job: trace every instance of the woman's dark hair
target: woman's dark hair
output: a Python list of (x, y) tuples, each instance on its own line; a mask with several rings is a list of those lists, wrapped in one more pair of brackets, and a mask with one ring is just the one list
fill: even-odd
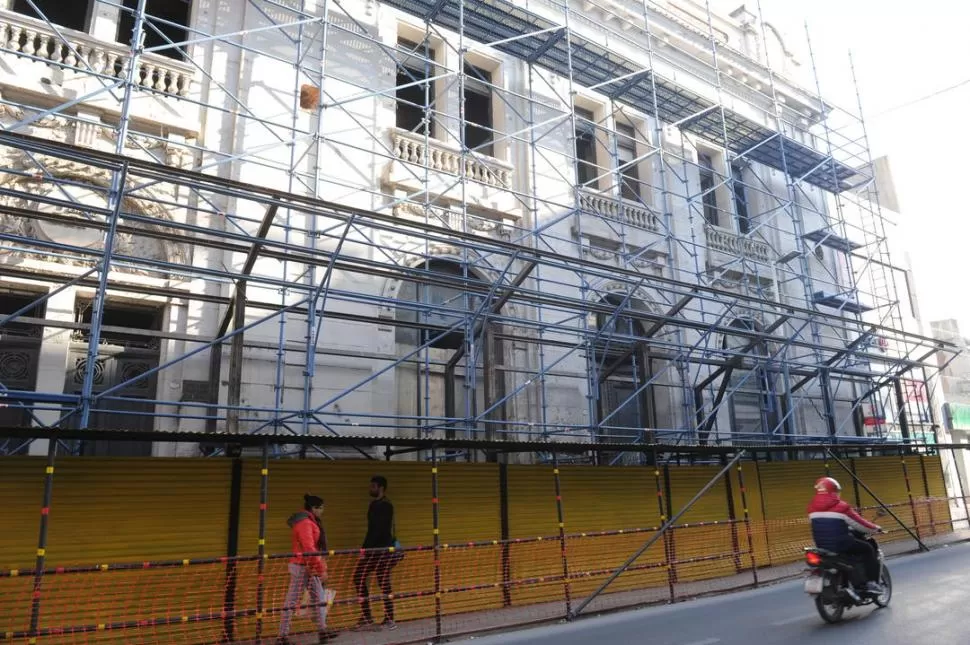
[(320, 497), (314, 495), (308, 494), (304, 494), (304, 501), (305, 509), (309, 510), (313, 508), (323, 506), (325, 501)]

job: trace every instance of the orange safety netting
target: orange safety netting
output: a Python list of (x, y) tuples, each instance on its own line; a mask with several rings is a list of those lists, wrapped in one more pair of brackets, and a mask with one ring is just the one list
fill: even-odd
[[(100, 564), (37, 571), (0, 570), (0, 641), (48, 643), (136, 643), (273, 642), (285, 618), (290, 622), (290, 635), (316, 632), (322, 615), (328, 628), (340, 632), (340, 642), (383, 643), (411, 641), (560, 617), (593, 591), (657, 531), (658, 526), (502, 540), (372, 551), (349, 550), (326, 553), (327, 573), (320, 598), (304, 586), (303, 567), (291, 567), (288, 554), (277, 555)], [(621, 575), (599, 601), (599, 607), (633, 605), (755, 584), (768, 568), (799, 562), (811, 538), (806, 518), (774, 520), (740, 520), (683, 524), (671, 528)], [(891, 510), (923, 539), (953, 532), (949, 498), (933, 498), (892, 505)], [(862, 511), (890, 531), (884, 541), (911, 539), (907, 531), (880, 508)], [(355, 631), (365, 605), (370, 605), (375, 629)], [(397, 629), (382, 624), (392, 612)], [(315, 642), (296, 635), (292, 642)]]

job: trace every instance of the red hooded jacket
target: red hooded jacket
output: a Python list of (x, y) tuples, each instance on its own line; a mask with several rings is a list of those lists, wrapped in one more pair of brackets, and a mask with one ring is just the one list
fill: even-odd
[(326, 576), (327, 568), (325, 560), (319, 555), (303, 555), (307, 553), (318, 553), (321, 549), (321, 527), (309, 511), (301, 511), (291, 516), (288, 520), (288, 524), (291, 528), (292, 551), (294, 556), (290, 559), (290, 563), (306, 566), (311, 574), (322, 577)]
[(877, 531), (880, 527), (865, 519), (850, 505), (834, 493), (817, 493), (809, 505), (807, 510), (811, 524), (814, 541), (819, 548), (839, 551), (855, 539), (850, 532), (850, 529), (866, 533)]

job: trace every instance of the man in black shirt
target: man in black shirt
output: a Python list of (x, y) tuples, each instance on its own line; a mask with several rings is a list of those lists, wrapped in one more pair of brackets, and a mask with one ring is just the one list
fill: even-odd
[(394, 507), (385, 495), (388, 483), (385, 477), (378, 475), (373, 477), (370, 482), (370, 495), (373, 499), (368, 510), (368, 526), (363, 545), (364, 550), (381, 549), (363, 554), (357, 565), (354, 575), (354, 581), (358, 596), (361, 600), (361, 616), (357, 629), (370, 630), (376, 628), (372, 615), (368, 595), (368, 578), (375, 572), (384, 600), (385, 613), (383, 627), (390, 630), (396, 629), (391, 585), (391, 571), (396, 561), (394, 554), (387, 550), (396, 543), (394, 527)]

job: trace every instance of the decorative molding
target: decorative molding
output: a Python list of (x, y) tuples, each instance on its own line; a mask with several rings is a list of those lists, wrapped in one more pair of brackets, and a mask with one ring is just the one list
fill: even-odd
[[(410, 202), (403, 202), (395, 205), (392, 211), (395, 216), (416, 218), (423, 221), (426, 211), (430, 218), (436, 218), (449, 228), (458, 231), (462, 231), (462, 214), (446, 206), (423, 205)], [(468, 213), (465, 218), (467, 228), (478, 232), (491, 233), (498, 237), (505, 239), (509, 238), (511, 234), (501, 221)]]
[[(85, 204), (91, 206), (85, 198), (103, 200), (104, 191), (111, 186), (112, 174), (109, 170), (73, 161), (41, 155), (29, 156), (23, 152), (8, 156), (7, 167), (23, 171), (21, 176), (8, 174), (0, 179), (0, 186), (14, 193), (0, 198), (0, 204), (16, 208), (57, 214), (76, 219), (83, 225)], [(8, 234), (29, 239), (43, 239), (86, 248), (102, 248), (103, 234), (100, 229), (88, 228), (0, 214), (0, 229)], [(154, 237), (142, 237), (125, 232), (117, 235), (114, 248), (118, 254), (157, 260), (175, 264), (186, 264), (189, 251), (182, 245)], [(154, 188), (143, 189), (151, 199), (125, 196), (122, 206), (123, 210), (143, 215), (159, 221), (161, 225), (173, 218), (160, 203), (172, 200), (166, 191)], [(92, 260), (72, 257), (63, 253), (56, 257), (43, 256), (43, 261), (79, 265), (90, 265)], [(8, 253), (2, 261), (18, 262), (32, 255), (27, 251)], [(114, 269), (120, 272), (156, 276), (162, 271), (148, 271), (127, 267)], [(161, 226), (141, 224), (144, 228), (162, 231)], [(56, 183), (65, 180), (72, 183)], [(84, 232), (92, 233), (85, 237)]]

